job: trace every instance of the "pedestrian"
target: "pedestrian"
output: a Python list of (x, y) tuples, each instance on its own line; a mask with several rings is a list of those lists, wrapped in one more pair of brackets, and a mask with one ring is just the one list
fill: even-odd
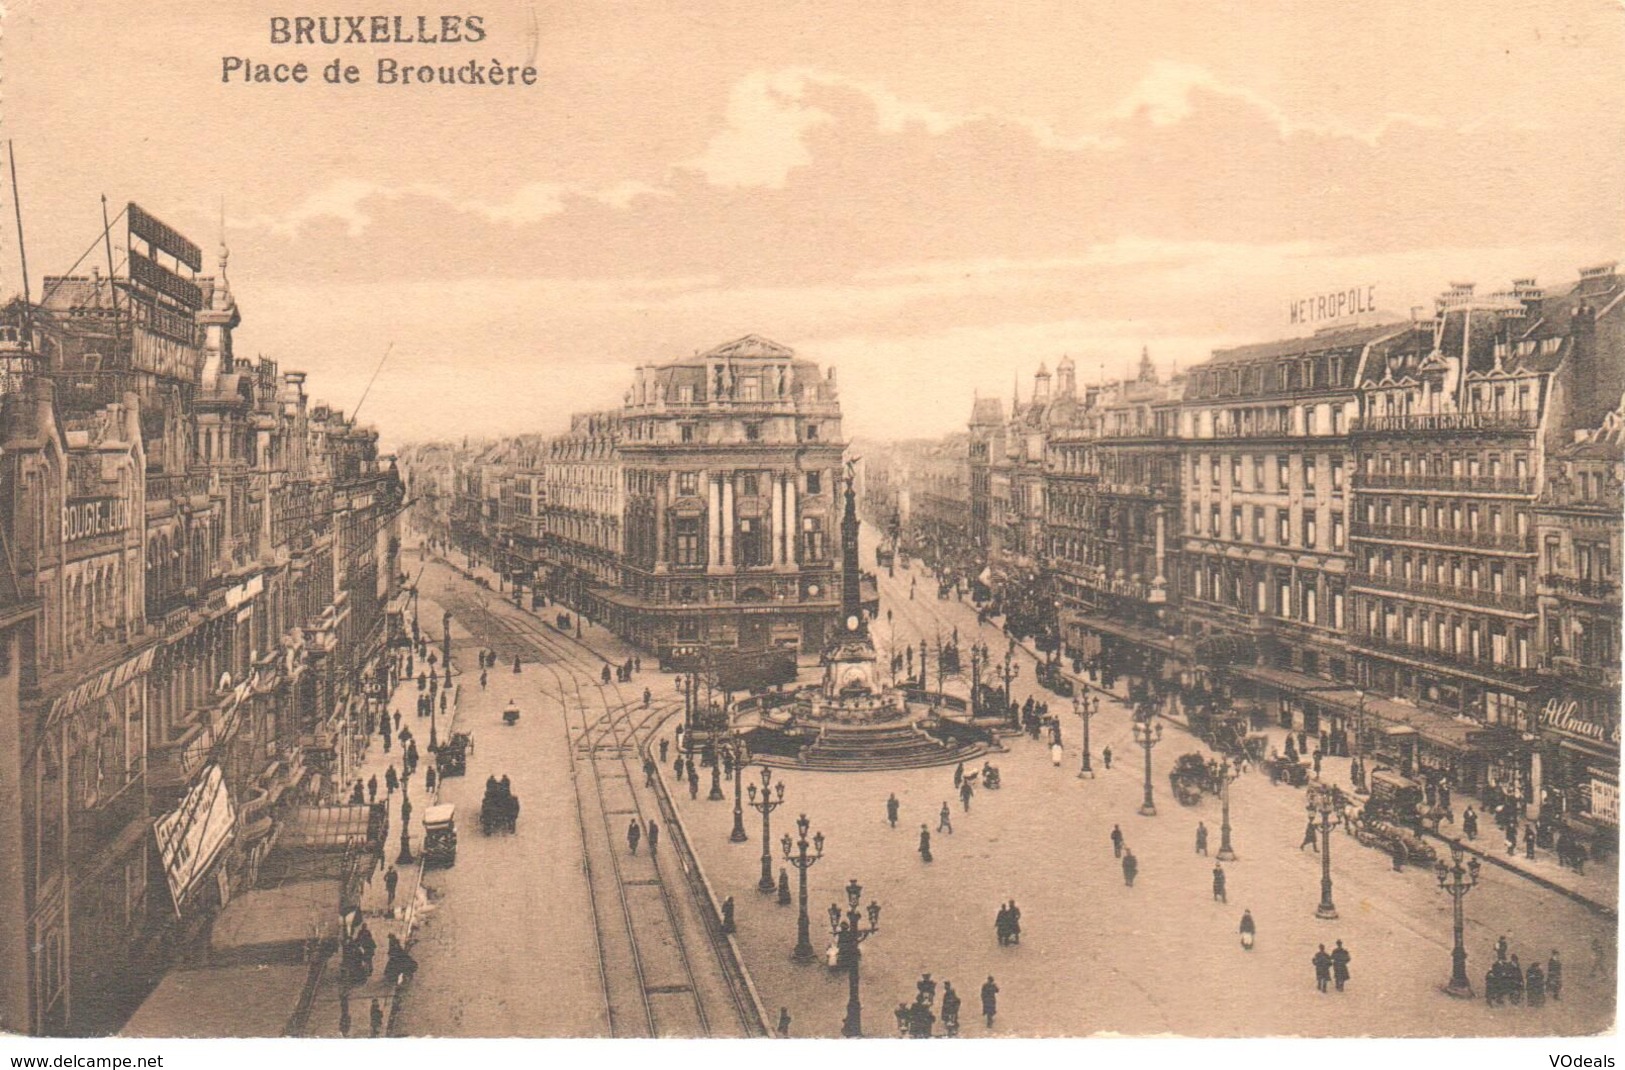
[(898, 820), (900, 803), (894, 793), (890, 794), (886, 803), (886, 808), (887, 818), (890, 826), (895, 829)]
[(944, 981), (941, 1008), (941, 1020), (948, 1037), (954, 1037), (958, 1035), (961, 1000), (953, 988), (951, 982)]
[(1303, 838), (1300, 844), (1300, 852), (1305, 847), (1312, 847), (1317, 854), (1319, 851), (1315, 821), (1311, 818), (1307, 823)]
[(1020, 945), (1021, 929), (1021, 911), (1012, 898), (1007, 905), (1007, 911), (1010, 943)]
[(659, 827), (656, 821), (650, 820), (648, 823), (647, 836), (648, 846), (651, 857), (656, 853), (659, 839)]
[(939, 825), (937, 831), (952, 834), (953, 830), (951, 823), (951, 812), (948, 804), (945, 800), (941, 806), (939, 814)]
[(1110, 837), (1114, 852), (1114, 857), (1119, 859), (1123, 857), (1124, 841), (1124, 837), (1118, 825), (1114, 824)]
[(516, 654), (513, 660), (512, 667), (512, 672), (515, 674), (521, 674), (521, 664), (520, 657)]
[(1212, 872), (1212, 890), (1214, 900), (1227, 903), (1226, 892), (1226, 878), (1221, 864), (1216, 862)]
[(1103, 749), (1102, 756), (1104, 768), (1109, 771), (1112, 765), (1112, 748), (1108, 745)]
[(1010, 942), (1010, 921), (1008, 907), (1002, 902), (996, 915), (995, 926), (999, 946), (1008, 946)]
[(1526, 859), (1531, 860), (1535, 858), (1536, 837), (1533, 825), (1526, 824), (1524, 828), (1524, 843)]
[(931, 834), (927, 825), (922, 823), (920, 830), (918, 846), (918, 852), (923, 862), (929, 863), (933, 860), (931, 852)]
[(1349, 963), (1352, 958), (1341, 940), (1337, 940), (1331, 956), (1331, 960), (1336, 990), (1340, 992), (1344, 991), (1345, 985), (1350, 978)]
[(373, 998), (371, 1002), (369, 1014), (370, 1028), (370, 1035), (375, 1038), (382, 1036), (384, 1021), (384, 1015), (379, 998)]
[[(699, 784), (698, 776), (690, 775), (688, 782), (689, 793), (692, 800), (697, 799)], [(692, 775), (692, 763), (690, 763), (690, 770)]]
[(1250, 910), (1244, 909), (1239, 928), (1241, 944), (1244, 950), (1252, 951), (1256, 938), (1256, 926)]
[(1393, 868), (1395, 872), (1403, 872), (1405, 863), (1407, 858), (1407, 851), (1404, 841), (1396, 839), (1393, 845), (1392, 852), (1392, 856)]
[(338, 1027), (342, 1037), (348, 1037), (352, 1027), (352, 1022), (350, 1008), (349, 995), (347, 990), (341, 990), (339, 995), (340, 1011)]
[(1509, 953), (1509, 939), (1504, 933), (1498, 939), (1495, 950), (1497, 961), (1506, 961)]
[(1547, 995), (1555, 1002), (1560, 1001), (1562, 985), (1562, 965), (1557, 948), (1552, 950), (1545, 972), (1545, 986)]
[(956, 790), (960, 788), (964, 780), (964, 775), (965, 769), (963, 760), (958, 763), (954, 772), (954, 785)]
[(1205, 856), (1208, 854), (1208, 832), (1203, 822), (1199, 821), (1195, 836), (1195, 853)]
[(650, 705), (652, 697), (652, 693), (650, 689), (646, 687), (643, 692), (642, 701), (643, 707), (647, 709)]
[(1507, 842), (1507, 849), (1506, 854), (1509, 856), (1515, 856), (1517, 850), (1518, 844), (1517, 824), (1515, 819), (1506, 822), (1504, 831)]
[(488, 683), (488, 672), (482, 668), (479, 679), (479, 684), (482, 691), (486, 690)]
[(992, 1028), (997, 1011), (997, 996), (1000, 990), (996, 984), (993, 976), (989, 975), (980, 991), (982, 1008), (982, 1012), (988, 1028)]
[(368, 798), (369, 803), (376, 803), (376, 797), (378, 789), (378, 779), (375, 773), (369, 777), (367, 784)]
[(1137, 860), (1131, 849), (1125, 847), (1122, 859), (1122, 869), (1126, 887), (1132, 888), (1137, 874)]
[(1318, 992), (1326, 993), (1331, 979), (1332, 959), (1327, 952), (1323, 944), (1321, 944), (1318, 951), (1312, 958)]
[(426, 791), (432, 794), (435, 790), (439, 779), (437, 769), (432, 765), (426, 770), (425, 781), (425, 785)]
[(786, 1007), (781, 1007), (776, 1028), (776, 1035), (781, 1038), (789, 1038), (791, 1034), (791, 1015)]
[(646, 756), (643, 761), (643, 769), (645, 777), (645, 783), (646, 787), (653, 787), (655, 782), (655, 775), (657, 767), (653, 759)]
[(721, 907), (721, 927), (723, 933), (730, 934), (737, 931), (735, 915), (735, 903), (732, 896), (728, 896), (724, 901)]
[(1526, 972), (1526, 1005), (1532, 1008), (1538, 1008), (1543, 1006), (1546, 992), (1546, 984), (1544, 972), (1538, 962), (1532, 962)]
[(627, 839), (631, 854), (636, 855), (639, 843), (642, 837), (642, 829), (640, 823), (634, 818), (630, 820), (627, 832)]
[(385, 783), (388, 794), (393, 794), (399, 786), (400, 781), (393, 764), (386, 768), (385, 779)]
[(684, 757), (679, 753), (675, 759), (673, 765), (674, 776), (680, 782), (685, 779), (685, 766)]
[(669, 740), (662, 738), (659, 743), (659, 762), (663, 764), (668, 760)]
[(363, 782), (359, 778), (353, 783), (350, 799), (351, 805), (364, 805), (366, 801), (365, 786)]
[(961, 782), (959, 789), (959, 794), (961, 799), (964, 812), (968, 813), (970, 806), (970, 802), (974, 792), (970, 781), (967, 779)]
[(399, 880), (399, 874), (396, 868), (392, 864), (384, 873), (384, 882), (386, 893), (386, 907), (392, 914)]

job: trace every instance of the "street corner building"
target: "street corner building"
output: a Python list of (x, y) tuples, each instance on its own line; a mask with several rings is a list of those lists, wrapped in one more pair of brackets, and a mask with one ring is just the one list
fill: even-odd
[[(128, 266), (123, 274), (44, 278), (42, 291), (0, 308), (0, 813), (0, 1029), (34, 1034), (91, 1035), (117, 1031), (174, 962), (204, 961), (211, 924), (256, 891), (293, 881), (326, 880), (319, 920), (336, 919), (365, 859), (367, 813), (328, 843), (289, 835), (292, 826), (331, 825), (337, 786), (346, 781), (362, 704), (387, 680), (386, 645), (399, 634), (396, 520), (405, 498), (395, 467), (379, 458), (376, 433), (307, 398), (303, 374), (232, 349), (240, 314), (221, 247), (215, 274), (205, 276), (199, 247), (132, 203), (120, 217), (127, 230)], [(304, 931), (274, 959), (297, 977), (277, 1024), (294, 1011), (311, 947)], [(174, 1033), (230, 1027), (201, 1020), (173, 1023)]]
[(572, 416), (569, 431), (552, 437), (520, 437), (468, 458), (449, 448), (419, 447), (409, 459), (414, 481), (445, 489), (420, 498), (424, 530), (443, 530), (472, 562), (487, 561), (525, 590), (570, 606), (656, 656), (664, 669), (691, 669), (712, 653), (811, 655), (823, 651), (841, 607), (840, 569), (835, 557), (844, 447), (836, 374), (769, 340), (750, 335), (691, 357), (637, 367), (621, 408)]

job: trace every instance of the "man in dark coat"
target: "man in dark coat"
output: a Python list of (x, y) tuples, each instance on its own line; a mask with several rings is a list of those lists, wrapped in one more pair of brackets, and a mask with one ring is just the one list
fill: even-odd
[(982, 1011), (988, 1028), (992, 1028), (997, 1011), (997, 996), (1000, 990), (996, 984), (993, 976), (989, 975), (980, 991)]
[(1132, 888), (1137, 874), (1138, 864), (1132, 850), (1125, 848), (1122, 858), (1122, 869), (1126, 886)]
[(1332, 959), (1322, 943), (1317, 952), (1312, 958), (1317, 988), (1321, 993), (1327, 992), (1329, 983), (1331, 979)]
[(919, 837), (918, 852), (923, 862), (932, 862), (931, 845), (931, 834), (926, 824), (921, 824)]
[(1310, 847), (1314, 849), (1316, 853), (1319, 853), (1316, 826), (1314, 820), (1310, 819), (1307, 823), (1303, 838), (1300, 844), (1300, 852), (1305, 847)]
[(900, 804), (894, 793), (890, 794), (886, 803), (887, 818), (890, 826), (894, 829), (897, 824)]
[(1333, 951), (1330, 955), (1336, 990), (1340, 992), (1344, 990), (1345, 985), (1350, 976), (1349, 965), (1351, 955), (1344, 946), (1341, 940), (1337, 940)]
[(1110, 837), (1114, 851), (1114, 857), (1121, 858), (1123, 853), (1124, 839), (1119, 826), (1114, 824)]
[(636, 855), (639, 843), (642, 837), (642, 829), (641, 825), (635, 817), (629, 821), (627, 832), (627, 840), (629, 845), (630, 853)]
[(1226, 879), (1225, 874), (1220, 863), (1216, 862), (1212, 872), (1212, 889), (1214, 901), (1227, 902), (1226, 893)]
[(657, 821), (651, 820), (648, 823), (647, 838), (650, 855), (653, 856), (656, 852), (659, 840), (659, 827)]
[(941, 1005), (941, 1020), (946, 1032), (950, 1038), (958, 1035), (961, 1000), (953, 988), (951, 982), (945, 982)]
[(970, 806), (970, 802), (973, 795), (973, 789), (969, 780), (962, 780), (959, 787), (959, 794), (961, 799), (964, 812), (968, 813)]
[(1196, 831), (1195, 838), (1195, 853), (1205, 856), (1208, 854), (1208, 832), (1203, 822), (1199, 821)]

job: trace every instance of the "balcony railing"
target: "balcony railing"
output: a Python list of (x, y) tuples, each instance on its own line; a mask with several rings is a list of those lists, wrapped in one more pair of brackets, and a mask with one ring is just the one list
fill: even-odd
[(1470, 412), (1368, 416), (1356, 418), (1351, 425), (1355, 433), (1413, 432), (1509, 431), (1532, 430), (1538, 425), (1537, 414), (1532, 411)]
[(1430, 648), (1415, 643), (1364, 633), (1353, 633), (1350, 638), (1351, 645), (1365, 649), (1391, 653), (1414, 660), (1522, 682), (1531, 675), (1532, 670), (1469, 653)]
[(1600, 601), (1618, 601), (1620, 597), (1620, 583), (1612, 580), (1594, 580), (1571, 577), (1558, 574), (1547, 574), (1541, 578), (1541, 585), (1560, 595)]
[(1485, 549), (1532, 553), (1534, 548), (1533, 535), (1514, 532), (1475, 531), (1470, 530), (1354, 521), (1350, 527), (1352, 538), (1402, 541), (1429, 544), (1443, 547)]
[(1534, 490), (1533, 477), (1501, 476), (1462, 476), (1445, 474), (1393, 473), (1370, 473), (1356, 472), (1353, 476), (1353, 484), (1357, 489), (1439, 491), (1497, 494), (1532, 494)]
[(1481, 588), (1462, 587), (1419, 580), (1361, 572), (1350, 574), (1350, 586), (1363, 587), (1404, 594), (1412, 594), (1522, 614), (1532, 614), (1536, 611), (1535, 600), (1532, 595)]

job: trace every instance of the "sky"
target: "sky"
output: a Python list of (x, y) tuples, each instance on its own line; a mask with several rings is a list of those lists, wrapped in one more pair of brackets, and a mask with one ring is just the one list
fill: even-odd
[[(1625, 251), (1625, 7), (1617, 0), (1309, 3), (1281, 0), (864, 3), (709, 0), (702, 4), (501, 1), (443, 8), (368, 6), (399, 15), (478, 14), (487, 34), (479, 44), (275, 45), (269, 19), (320, 12), (253, 0), (5, 0), (3, 126), (15, 152), (31, 279), (65, 271), (101, 236), (101, 201), (136, 201), (198, 242), (213, 273), (222, 237), (242, 318), (236, 350), (308, 372), (311, 393), (378, 425), (386, 442), (562, 430), (569, 412), (618, 404), (637, 364), (675, 359), (754, 332), (839, 370), (848, 435), (928, 436), (962, 428), (976, 393), (1008, 398), (1014, 380), (1070, 354), (1084, 379), (1127, 373), (1145, 345), (1163, 371), (1199, 364), (1215, 347), (1289, 336), (1288, 302), (1306, 294), (1374, 284), (1382, 311), (1401, 319), (1459, 280), (1493, 291), (1522, 276), (1554, 288)], [(375, 62), (523, 64), (533, 55), (538, 78), (532, 87), (374, 85)], [(225, 56), (320, 68), (335, 57), (362, 68), (358, 85), (221, 83)], [(10, 202), (0, 244), (0, 292), (21, 290)]]

